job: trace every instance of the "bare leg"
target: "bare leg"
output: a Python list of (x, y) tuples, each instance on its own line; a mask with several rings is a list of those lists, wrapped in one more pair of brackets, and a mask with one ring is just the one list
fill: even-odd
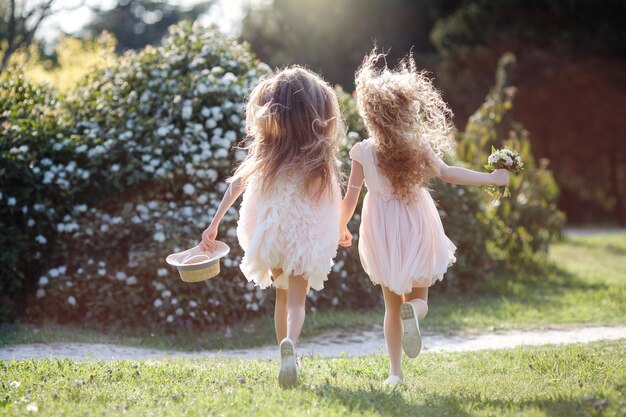
[(400, 306), (403, 301), (403, 297), (394, 293), (386, 287), (382, 287), (385, 305), (384, 332), (387, 349), (390, 360), (390, 375), (394, 375), (402, 378), (403, 376), (401, 361), (402, 348), (401, 344), (402, 340), (402, 331), (400, 313)]
[(413, 288), (411, 292), (405, 296), (406, 302), (410, 302), (414, 306), (417, 316), (419, 320), (423, 319), (426, 315), (428, 311), (428, 287), (417, 287)]
[(287, 337), (289, 338), (295, 343), (298, 339), (304, 323), (305, 315), (305, 307), (306, 297), (308, 290), (308, 282), (301, 276), (291, 276), (289, 279), (289, 285), (287, 303)]
[[(275, 324), (275, 329), (277, 341), (279, 344), (286, 337), (287, 333), (287, 290), (283, 289), (276, 288), (275, 314), (274, 318)], [(282, 269), (272, 269), (272, 276), (275, 278), (282, 274)]]

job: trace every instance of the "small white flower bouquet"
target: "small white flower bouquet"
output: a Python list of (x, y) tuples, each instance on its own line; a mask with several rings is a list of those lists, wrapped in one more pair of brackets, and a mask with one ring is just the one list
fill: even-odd
[[(513, 173), (520, 173), (524, 165), (521, 161), (520, 154), (505, 148), (498, 150), (492, 146), (492, 152), (488, 159), (488, 164), (484, 167), (490, 170), (505, 169)], [(489, 186), (486, 190), (493, 199), (494, 202), (502, 197), (510, 197), (510, 189), (506, 186)]]

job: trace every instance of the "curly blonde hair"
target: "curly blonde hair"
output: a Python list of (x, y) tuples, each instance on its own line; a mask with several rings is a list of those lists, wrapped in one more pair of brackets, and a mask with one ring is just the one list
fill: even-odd
[(246, 135), (243, 148), (249, 153), (235, 171), (233, 178), (241, 177), (245, 182), (253, 175), (257, 176), (264, 192), (269, 192), (279, 176), (291, 176), (301, 173), (304, 179), (304, 187), (317, 199), (326, 191), (331, 192), (333, 179), (339, 179), (340, 165), (338, 155), (343, 123), (340, 113), (338, 101), (332, 87), (318, 75), (300, 66), (292, 66), (279, 71), (263, 79), (251, 92), (246, 109)]
[(431, 177), (437, 174), (437, 167), (428, 146), (439, 156), (453, 149), (452, 133), (454, 128), (451, 121), (452, 113), (431, 81), (424, 73), (417, 70), (415, 62), (411, 53), (404, 57), (395, 69), (377, 68), (377, 63), (386, 56), (374, 49), (364, 59), (355, 76), (357, 106), (377, 151), (378, 166), (392, 184), (396, 197), (408, 200), (413, 199), (415, 186), (427, 183)]

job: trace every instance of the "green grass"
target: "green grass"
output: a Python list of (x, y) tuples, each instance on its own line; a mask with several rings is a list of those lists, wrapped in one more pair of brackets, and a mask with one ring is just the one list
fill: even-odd
[[(425, 332), (480, 332), (486, 329), (516, 329), (593, 324), (626, 324), (626, 233), (573, 238), (554, 244), (545, 260), (539, 257), (521, 271), (496, 274), (469, 294), (453, 295), (433, 292), (429, 298), (430, 312), (422, 324)], [(225, 337), (225, 331), (181, 331), (174, 335), (161, 334), (159, 328), (144, 332), (136, 331), (130, 337), (124, 330), (105, 333), (89, 328), (48, 325), (41, 327), (19, 326), (0, 328), (0, 345), (55, 341), (116, 343), (165, 349), (219, 349), (242, 348), (275, 343), (272, 317), (269, 312), (265, 317), (231, 328), (232, 337)], [(312, 338), (328, 330), (351, 330), (382, 325), (383, 309), (379, 308), (364, 311), (323, 309), (307, 312), (303, 338)]]
[(470, 296), (462, 295), (455, 299), (444, 296), (438, 299), (434, 295), (430, 301), (431, 307), (425, 324), (449, 330), (490, 328), (499, 329), (584, 324), (626, 324), (626, 233), (585, 237), (573, 237), (553, 245), (546, 259), (539, 258), (523, 270), (494, 276), (474, 290)]
[(581, 345), (555, 346), (456, 354), (428, 353), (405, 363), (405, 385), (392, 389), (383, 387), (381, 381), (386, 377), (387, 359), (382, 355), (336, 359), (304, 358), (301, 385), (285, 392), (277, 387), (277, 361), (210, 358), (194, 360), (130, 361), (112, 361), (30, 360), (18, 362), (0, 362), (0, 414), (13, 416), (28, 415), (27, 406), (34, 404), (40, 415), (113, 415), (144, 416), (148, 415), (187, 416), (228, 415), (239, 416), (342, 416), (346, 415), (367, 416), (623, 416), (626, 412), (626, 340)]

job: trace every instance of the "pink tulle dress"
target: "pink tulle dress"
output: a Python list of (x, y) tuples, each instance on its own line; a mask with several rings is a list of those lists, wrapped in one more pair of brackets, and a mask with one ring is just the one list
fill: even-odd
[[(313, 199), (303, 190), (304, 182), (301, 175), (282, 175), (273, 185), (272, 191), (266, 195), (262, 192), (258, 178), (253, 177), (248, 180), (239, 212), (240, 216), (237, 229), (238, 240), (245, 254), (242, 259), (240, 267), (246, 278), (262, 288), (274, 285), (278, 288), (288, 289), (288, 276), (303, 276), (308, 282), (309, 287), (318, 290), (322, 289), (333, 264), (333, 259), (336, 255), (339, 238), (339, 215), (341, 192), (338, 183), (334, 181), (332, 194), (326, 193), (318, 200)], [(272, 278), (270, 269), (279, 268), (283, 270), (283, 275)]]
[(351, 159), (360, 163), (363, 167), (367, 191), (362, 210), (358, 249), (363, 267), (373, 283), (382, 285), (399, 295), (407, 294), (415, 287), (427, 287), (442, 279), (445, 272), (456, 260), (454, 255), (456, 248), (453, 243), (445, 234), (439, 214), (431, 195), (426, 188), (417, 186), (415, 190), (416, 198), (408, 202), (394, 197), (392, 184), (378, 169), (375, 146), (370, 138), (354, 145), (350, 152)]

